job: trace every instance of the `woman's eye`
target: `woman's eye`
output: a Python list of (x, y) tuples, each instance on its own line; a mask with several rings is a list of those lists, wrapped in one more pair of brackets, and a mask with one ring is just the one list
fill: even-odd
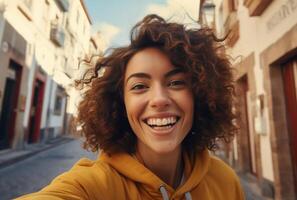
[(148, 87), (143, 84), (135, 84), (137, 85), (133, 85), (131, 89), (132, 90), (142, 90), (147, 88)]
[(182, 80), (173, 80), (169, 82), (169, 87), (179, 88), (187, 84), (186, 83), (186, 82)]

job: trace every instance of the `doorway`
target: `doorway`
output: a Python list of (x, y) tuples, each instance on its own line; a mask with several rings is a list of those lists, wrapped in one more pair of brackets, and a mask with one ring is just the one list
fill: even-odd
[(32, 102), (30, 111), (29, 130), (28, 143), (34, 143), (38, 142), (40, 135), (40, 129), (42, 113), (43, 100), (44, 96), (44, 91), (45, 85), (43, 80), (39, 78), (36, 78), (34, 82), (33, 87)]
[(239, 137), (241, 149), (241, 170), (248, 173), (255, 175), (257, 175), (256, 167), (255, 154), (255, 145), (253, 133), (250, 131), (249, 122), (250, 121), (249, 116), (249, 106), (250, 108), (249, 101), (250, 97), (249, 94), (248, 81), (248, 77), (249, 76), (245, 75), (244, 76), (240, 78), (237, 82), (237, 90), (238, 94), (237, 96), (238, 100), (238, 104), (237, 106), (239, 110), (240, 114), (240, 132)]
[(17, 110), (17, 105), (19, 94), (20, 85), (21, 81), (22, 67), (15, 62), (11, 60), (10, 60), (7, 74), (5, 83), (4, 94), (2, 104), (0, 120), (0, 149), (5, 149), (10, 147), (14, 135), (15, 125)]
[(284, 89), (287, 113), (287, 119), (289, 136), (289, 140), (291, 152), (293, 170), (295, 187), (295, 191), (297, 192), (297, 94), (297, 58), (296, 58), (283, 65), (282, 70), (282, 74), (284, 85)]

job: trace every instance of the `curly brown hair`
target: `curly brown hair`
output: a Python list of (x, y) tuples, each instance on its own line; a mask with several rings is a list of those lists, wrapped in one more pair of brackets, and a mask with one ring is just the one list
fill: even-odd
[[(207, 28), (188, 28), (183, 24), (168, 22), (157, 15), (148, 15), (141, 21), (135, 25), (131, 31), (131, 41), (130, 45), (124, 47), (112, 49), (112, 51), (99, 59), (92, 70), (94, 72), (93, 76), (83, 78), (76, 83), (81, 84), (87, 83), (90, 87), (84, 92), (83, 99), (80, 103), (78, 109), (77, 124), (81, 126), (83, 135), (86, 137), (84, 147), (93, 151), (97, 151), (101, 149), (110, 154), (118, 152), (125, 152), (134, 153), (137, 139), (131, 128), (127, 119), (123, 97), (124, 76), (128, 61), (139, 51), (149, 47), (154, 47), (159, 49), (166, 53), (174, 66), (180, 67), (185, 71), (190, 73), (192, 89), (194, 96), (194, 118), (191, 133), (187, 135), (183, 142), (183, 147), (189, 150), (201, 150), (206, 148), (213, 150), (216, 146), (218, 138), (229, 142), (237, 130), (235, 122), (236, 116), (233, 111), (234, 89), (234, 84), (232, 68), (228, 58), (225, 53), (222, 41), (215, 37), (211, 29)], [(98, 72), (104, 68), (105, 70), (104, 75), (100, 76)]]

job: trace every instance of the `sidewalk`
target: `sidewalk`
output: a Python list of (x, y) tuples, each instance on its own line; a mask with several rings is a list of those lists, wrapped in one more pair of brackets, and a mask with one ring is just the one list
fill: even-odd
[(71, 141), (75, 139), (74, 138), (67, 136), (61, 136), (52, 139), (44, 143), (29, 144), (22, 150), (17, 150), (9, 149), (1, 150), (0, 153), (0, 169), (10, 165), (14, 163), (25, 159), (31, 156), (54, 147), (58, 145), (66, 143)]
[(216, 155), (217, 156), (221, 159), (227, 164), (234, 169), (240, 179), (241, 184), (244, 191), (246, 200), (272, 200), (272, 198), (269, 198), (262, 195), (261, 189), (259, 184), (255, 178), (251, 176), (241, 173), (236, 169), (230, 165), (228, 161), (225, 157), (224, 154), (220, 154), (220, 152), (216, 152), (215, 156)]
[(272, 198), (265, 197), (261, 194), (261, 190), (260, 187), (257, 182), (253, 180), (245, 175), (240, 173), (237, 173), (240, 179), (241, 184), (244, 190), (245, 195), (246, 199), (247, 200), (272, 200)]

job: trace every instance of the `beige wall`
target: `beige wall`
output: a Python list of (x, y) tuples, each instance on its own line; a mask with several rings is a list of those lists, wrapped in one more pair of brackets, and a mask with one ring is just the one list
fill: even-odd
[[(9, 65), (10, 59), (16, 63), (21, 66), (21, 72), (22, 70), (21, 79), (19, 93), (17, 101), (16, 114), (15, 129), (14, 136), (12, 142), (12, 147), (16, 147), (19, 140), (18, 138), (22, 138), (24, 134), (23, 124), (25, 107), (28, 95), (28, 90), (27, 86), (29, 69), (30, 69), (28, 64), (29, 60), (26, 56), (28, 53), (26, 49), (27, 42), (25, 37), (28, 35), (23, 36), (19, 33), (16, 32), (16, 28), (14, 23), (8, 23), (5, 19), (10, 16), (5, 11), (1, 17), (1, 20), (4, 26), (2, 26), (1, 41), (1, 48), (5, 42), (9, 47), (5, 50), (2, 48), (0, 50), (0, 58), (1, 62), (0, 77), (0, 94), (1, 92), (0, 101), (0, 106), (2, 103), (6, 85), (6, 78), (10, 73)], [(8, 6), (6, 10), (13, 10), (13, 6)], [(14, 18), (19, 19), (18, 14)], [(3, 107), (1, 106), (0, 109)], [(13, 3), (13, 1), (10, 2)]]
[[(264, 89), (263, 69), (262, 69), (260, 57), (261, 52), (280, 38), (297, 23), (297, 0), (290, 1), (286, 0), (280, 1), (273, 1), (269, 7), (264, 12), (260, 17), (250, 17), (247, 8), (243, 4), (243, 0), (239, 0), (239, 5), (237, 14), (240, 22), (240, 38), (232, 48), (227, 51), (235, 58), (235, 64), (240, 62), (249, 55), (254, 52), (255, 56), (255, 62), (254, 66), (245, 66), (253, 68), (253, 72), (255, 77), (256, 92), (256, 96), (263, 94), (266, 95)], [(269, 180), (274, 181), (271, 147), (271, 137), (269, 127), (268, 112), (269, 108), (266, 103), (263, 112), (266, 134), (260, 136), (260, 153), (262, 170), (263, 177)], [(226, 15), (219, 13), (220, 7), (223, 11), (226, 6), (221, 0), (216, 0), (216, 13), (217, 17)], [(257, 107), (256, 101), (250, 101), (251, 107)], [(221, 30), (222, 24), (217, 24), (217, 30)], [(251, 127), (254, 127), (254, 120), (250, 120)], [(224, 21), (217, 20), (217, 23), (224, 23)], [(286, 13), (279, 17), (280, 12)], [(284, 8), (288, 9), (282, 10)]]
[[(70, 50), (66, 52), (66, 53), (69, 58), (66, 71), (71, 77), (70, 83), (74, 84), (72, 83), (77, 79), (81, 77), (81, 70), (79, 64), (79, 60), (85, 59), (85, 55), (89, 53), (89, 43), (90, 39), (91, 23), (88, 18), (86, 13), (80, 0), (71, 0), (71, 4), (69, 14), (69, 26), (67, 30), (72, 34), (67, 35), (66, 42), (66, 48)], [(67, 105), (67, 113), (73, 114), (77, 112), (77, 106), (79, 99), (79, 92), (70, 87), (67, 87), (67, 92), (70, 96), (69, 101)]]
[[(256, 81), (257, 95), (263, 94), (265, 95), (263, 80), (263, 72), (262, 67), (260, 61), (260, 53), (269, 46), (277, 41), (281, 37), (297, 23), (297, 1), (295, 1), (295, 10), (292, 9), (292, 5), (289, 5), (289, 1), (274, 1), (271, 4), (260, 17), (254, 17), (252, 18), (248, 16), (247, 9), (240, 4), (239, 11), (238, 9), (240, 24), (240, 38), (239, 40), (232, 49), (232, 55), (236, 57), (236, 56), (241, 55), (245, 56), (254, 51), (255, 53), (255, 64), (254, 73), (256, 77)], [(271, 150), (271, 139), (269, 127), (268, 114), (268, 110), (267, 103), (264, 109), (264, 115), (266, 126), (266, 130), (267, 134), (260, 137), (261, 147), (262, 172), (264, 177), (272, 181), (274, 180)], [(280, 17), (275, 17), (284, 7), (282, 6), (287, 6), (288, 9), (286, 13), (286, 17), (283, 17), (280, 21)], [(273, 22), (277, 22), (273, 27), (268, 25)]]
[[(50, 112), (50, 119), (48, 119), (48, 110), (51, 111), (55, 100), (55, 89), (58, 83), (66, 88), (71, 83), (72, 79), (63, 74), (67, 69), (66, 65), (71, 66), (74, 75), (78, 69), (77, 66), (79, 57), (83, 57), (85, 53), (89, 51), (90, 27), (90, 22), (82, 6), (81, 1), (77, 0), (69, 0), (70, 6), (68, 12), (62, 12), (54, 0), (32, 0), (31, 6), (26, 5), (24, 0), (6, 0), (4, 5), (3, 16), (0, 16), (2, 21), (7, 20), (14, 28), (26, 41), (29, 47), (24, 60), (22, 62), (24, 68), (23, 71), (20, 96), (26, 97), (25, 110), (17, 116), (16, 129), (16, 135), (19, 139), (13, 140), (17, 143), (23, 141), (24, 131), (28, 125), (33, 89), (32, 85), (36, 72), (38, 66), (41, 66), (42, 70), (47, 73), (41, 123), (41, 128), (47, 128), (47, 126), (56, 127), (61, 127), (63, 124), (63, 115), (58, 116), (54, 115)], [(54, 20), (64, 29), (65, 37), (65, 45), (61, 47), (56, 46), (50, 39), (51, 24)], [(0, 91), (3, 92), (5, 78), (1, 76), (6, 74), (8, 63), (10, 57), (0, 53), (1, 64), (5, 67), (0, 67)], [(71, 36), (75, 37), (71, 42)], [(67, 28), (69, 22), (70, 29)], [(65, 57), (69, 61), (67, 64)], [(69, 16), (71, 20), (67, 20)], [(2, 39), (2, 32), (0, 36)], [(2, 101), (0, 97), (0, 103)]]

